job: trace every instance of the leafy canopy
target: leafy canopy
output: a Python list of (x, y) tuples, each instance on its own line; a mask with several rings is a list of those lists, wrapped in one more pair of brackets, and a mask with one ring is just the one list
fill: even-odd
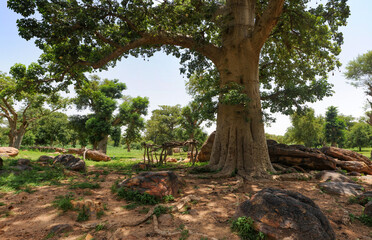
[[(130, 56), (139, 56), (150, 57), (157, 51), (162, 50), (179, 58), (182, 65), (181, 73), (194, 74), (201, 76), (215, 70), (215, 64), (228, 42), (223, 42), (223, 36), (231, 27), (231, 12), (224, 1), (188, 0), (163, 1), (139, 0), (125, 0), (121, 1), (111, 0), (8, 0), (8, 7), (24, 17), (17, 21), (20, 35), (27, 40), (35, 38), (35, 44), (44, 51), (41, 62), (48, 63), (49, 68), (57, 77), (64, 76), (79, 79), (83, 72), (90, 72), (94, 69), (107, 69), (115, 65), (117, 61)], [(329, 0), (324, 4), (315, 4), (308, 0), (286, 0), (276, 26), (269, 36), (261, 51), (260, 64), (260, 71), (261, 94), (264, 108), (275, 112), (292, 113), (294, 109), (300, 108), (307, 102), (313, 102), (331, 94), (331, 84), (327, 83), (327, 73), (341, 65), (337, 58), (343, 39), (339, 27), (345, 25), (350, 12), (345, 0)], [(254, 13), (255, 22), (259, 24), (261, 19), (269, 11), (268, 6), (275, 1), (257, 1)], [(224, 92), (213, 95), (223, 97)]]

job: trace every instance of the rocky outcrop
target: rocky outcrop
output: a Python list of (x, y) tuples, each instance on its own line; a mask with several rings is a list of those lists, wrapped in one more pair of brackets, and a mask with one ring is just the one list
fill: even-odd
[(202, 162), (206, 162), (210, 160), (213, 144), (215, 137), (216, 131), (215, 131), (211, 133), (211, 134), (202, 146), (197, 156), (197, 161)]
[(315, 175), (315, 179), (319, 180), (321, 182), (326, 182), (330, 181), (335, 182), (348, 182), (353, 183), (355, 182), (348, 177), (338, 172), (330, 171), (321, 171)]
[(335, 234), (328, 220), (321, 211), (319, 207), (309, 198), (300, 194), (300, 193), (278, 189), (266, 188), (255, 194), (251, 199), (244, 202), (240, 205), (237, 212), (234, 217), (236, 218), (244, 216), (251, 217), (254, 221), (253, 227), (258, 231), (262, 232), (270, 239), (291, 239), (312, 240), (316, 239), (329, 240), (335, 239)]
[(268, 142), (268, 148), (271, 162), (283, 164), (289, 166), (299, 166), (303, 168), (315, 170), (332, 170), (336, 169), (336, 162), (334, 158), (326, 155), (317, 149), (309, 148), (305, 147), (301, 145), (291, 145), (279, 144), (272, 140)]
[(353, 196), (360, 195), (362, 192), (363, 188), (361, 185), (353, 183), (347, 182), (324, 182), (318, 184), (319, 188), (326, 193), (333, 195), (344, 196)]
[(180, 186), (180, 182), (178, 176), (174, 172), (170, 171), (162, 171), (158, 172), (144, 172), (140, 174), (135, 177), (125, 180), (117, 185), (121, 187), (127, 188), (142, 193), (147, 193), (156, 197), (161, 198), (167, 195), (171, 195), (175, 196), (178, 195), (178, 190)]
[(63, 165), (66, 169), (77, 171), (84, 171), (85, 169), (85, 162), (79, 158), (77, 158), (70, 154), (67, 154), (63, 155), (59, 155), (54, 158), (53, 165), (59, 164)]
[(18, 155), (19, 151), (17, 148), (9, 147), (0, 147), (0, 157), (14, 157)]

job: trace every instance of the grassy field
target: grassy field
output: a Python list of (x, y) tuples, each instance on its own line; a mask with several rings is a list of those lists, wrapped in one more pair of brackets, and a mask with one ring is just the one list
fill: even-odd
[(358, 148), (353, 148), (348, 150), (351, 150), (364, 155), (365, 156), (369, 158), (371, 157), (371, 152), (372, 148), (362, 148), (362, 152), (361, 150), (360, 153)]
[[(33, 191), (33, 187), (47, 185), (60, 185), (62, 180), (67, 180), (72, 177), (66, 176), (63, 168), (59, 167), (43, 166), (35, 164), (41, 155), (54, 156), (60, 155), (60, 153), (47, 152), (43, 152), (36, 150), (29, 150), (25, 149), (20, 151), (17, 157), (13, 158), (3, 158), (4, 162), (4, 166), (0, 176), (0, 192), (16, 191), (17, 192), (24, 191), (29, 192)], [(107, 154), (113, 160), (106, 162), (99, 162), (88, 160), (86, 160), (86, 166), (92, 166), (107, 171), (116, 171), (126, 175), (130, 175), (133, 173), (132, 166), (137, 163), (143, 162), (143, 150), (133, 150), (129, 152), (122, 148), (109, 146)], [(17, 164), (17, 160), (22, 158), (31, 159), (33, 170), (21, 171), (14, 168)], [(167, 163), (166, 165), (158, 166), (157, 169), (164, 169), (183, 166), (188, 167), (192, 165), (189, 163)], [(177, 153), (169, 157), (179, 159), (185, 159), (187, 153)], [(196, 165), (202, 165), (206, 163), (198, 163)], [(86, 171), (85, 175), (90, 175), (90, 173)]]

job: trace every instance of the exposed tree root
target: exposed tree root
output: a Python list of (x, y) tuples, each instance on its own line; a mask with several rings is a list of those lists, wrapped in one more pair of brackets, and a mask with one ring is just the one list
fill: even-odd
[(187, 203), (194, 200), (199, 202), (200, 198), (193, 195), (189, 195), (179, 200), (181, 201), (177, 202), (179, 203), (169, 204), (158, 204), (152, 207), (147, 214), (143, 217), (134, 221), (122, 223), (121, 226), (121, 227), (128, 226), (136, 226), (144, 222), (152, 216), (154, 212), (154, 209), (158, 206), (168, 207), (172, 207), (172, 212), (181, 210), (184, 206)]
[(121, 227), (128, 226), (136, 226), (144, 222), (153, 215), (154, 211), (154, 210), (156, 207), (161, 205), (164, 206), (163, 204), (158, 204), (156, 205), (150, 209), (148, 213), (143, 217), (137, 220), (131, 222), (123, 223), (122, 222)]
[(154, 231), (158, 234), (162, 236), (170, 237), (176, 235), (181, 234), (181, 231), (177, 231), (173, 232), (161, 230), (159, 229), (158, 224), (157, 216), (155, 215), (153, 215), (153, 221), (154, 227)]
[(174, 206), (173, 211), (178, 210), (176, 211), (180, 211), (184, 206), (186, 204), (189, 202), (194, 201), (199, 201), (200, 199), (200, 198), (194, 195), (189, 195), (185, 197), (181, 199), (180, 199), (179, 203), (175, 205), (175, 208)]

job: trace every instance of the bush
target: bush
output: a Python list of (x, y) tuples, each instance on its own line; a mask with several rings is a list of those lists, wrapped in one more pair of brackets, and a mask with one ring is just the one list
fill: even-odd
[(137, 191), (134, 191), (127, 188), (121, 188), (117, 190), (117, 195), (122, 198), (123, 198), (128, 201), (132, 201), (146, 205), (154, 205), (158, 203), (158, 199), (154, 196), (151, 195), (147, 193), (143, 193), (143, 194)]
[(74, 209), (73, 208), (73, 204), (72, 206), (71, 200), (73, 200), (73, 196), (70, 194), (68, 194), (64, 196), (61, 195), (56, 197), (55, 201), (53, 201), (53, 206), (61, 210), (63, 210), (63, 212)]
[(253, 227), (253, 223), (254, 221), (249, 217), (240, 217), (238, 218), (232, 222), (231, 227), (232, 231), (237, 233), (240, 237), (243, 240), (260, 240), (265, 239), (265, 235), (261, 232), (256, 231)]

